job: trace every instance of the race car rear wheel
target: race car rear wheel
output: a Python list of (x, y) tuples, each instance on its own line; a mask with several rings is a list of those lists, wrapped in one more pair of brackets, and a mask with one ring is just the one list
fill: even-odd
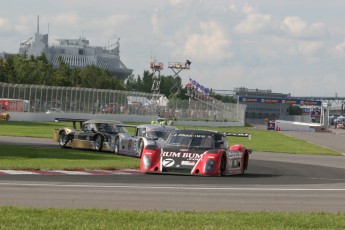
[(68, 140), (68, 136), (65, 131), (61, 131), (59, 134), (59, 137), (58, 141), (61, 148), (66, 148), (66, 147)]
[(115, 154), (119, 154), (119, 148), (120, 150), (119, 143), (119, 137), (116, 137), (115, 141), (114, 152)]
[(103, 143), (103, 136), (99, 135), (98, 134), (95, 138), (94, 146), (95, 144), (95, 150), (99, 152), (102, 151)]
[(244, 174), (248, 167), (248, 157), (249, 157), (247, 152), (245, 152), (243, 156), (243, 164), (242, 168), (241, 173)]
[(225, 176), (226, 174), (226, 155), (224, 154), (222, 154), (219, 167), (219, 175), (221, 176)]

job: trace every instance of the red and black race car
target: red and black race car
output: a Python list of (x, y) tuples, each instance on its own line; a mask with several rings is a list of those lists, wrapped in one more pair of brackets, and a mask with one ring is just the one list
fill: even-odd
[(215, 131), (203, 130), (183, 130), (177, 130), (172, 132), (164, 145), (160, 146), (156, 145), (146, 145), (141, 157), (140, 170), (146, 173), (158, 173), (183, 174), (217, 176), (223, 176), (239, 174), (243, 174), (247, 169), (251, 150), (240, 144), (228, 146), (227, 136), (251, 137), (245, 133), (223, 133)]

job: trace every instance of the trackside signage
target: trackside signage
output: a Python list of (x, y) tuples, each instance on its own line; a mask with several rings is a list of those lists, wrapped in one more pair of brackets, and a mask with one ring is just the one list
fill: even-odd
[(322, 105), (322, 101), (312, 100), (287, 99), (277, 98), (264, 98), (250, 97), (246, 97), (240, 96), (239, 99), (240, 102), (247, 103), (257, 103), (276, 104), (280, 104), (299, 105), (317, 106), (321, 106)]

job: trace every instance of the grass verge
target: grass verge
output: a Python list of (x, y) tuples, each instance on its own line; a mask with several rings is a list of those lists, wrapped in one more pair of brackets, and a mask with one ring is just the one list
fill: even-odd
[[(341, 153), (324, 147), (311, 144), (303, 140), (287, 136), (279, 132), (254, 129), (250, 127), (205, 127), (184, 126), (179, 128), (210, 129), (225, 132), (245, 132), (251, 134), (251, 139), (235, 137), (229, 137), (229, 143), (232, 144), (240, 143), (258, 152), (279, 152), (283, 153), (306, 154), (329, 155), (341, 155)], [(71, 127), (71, 122), (26, 122), (10, 121), (8, 122), (0, 122), (0, 135), (7, 136), (35, 137), (44, 138), (53, 138), (53, 129), (59, 129), (65, 127)], [(130, 128), (128, 129), (133, 135), (134, 129)]]
[(345, 229), (345, 214), (317, 213), (262, 212), (229, 212), (225, 211), (209, 212), (183, 211), (122, 211), (98, 209), (50, 209), (30, 208), (0, 207), (0, 229), (95, 229), (179, 229), (266, 229)]
[(0, 169), (10, 169), (23, 170), (27, 169), (38, 170), (72, 170), (95, 169), (118, 169), (139, 168), (139, 159), (107, 153), (99, 153), (94, 151), (76, 150), (70, 149), (29, 147), (5, 145), (0, 145), (1, 149), (0, 160)]

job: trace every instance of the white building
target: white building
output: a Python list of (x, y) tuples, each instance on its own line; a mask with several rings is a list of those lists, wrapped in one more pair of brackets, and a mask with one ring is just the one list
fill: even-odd
[(37, 20), (37, 31), (34, 38), (32, 38), (20, 43), (19, 54), (24, 55), (37, 57), (44, 53), (49, 61), (53, 66), (53, 68), (57, 68), (60, 60), (61, 60), (72, 68), (79, 67), (83, 68), (87, 66), (94, 65), (100, 68), (108, 70), (110, 74), (116, 76), (124, 81), (128, 76), (132, 74), (133, 70), (126, 67), (124, 63), (120, 59), (120, 44), (119, 40), (109, 48), (88, 45), (90, 41), (82, 38), (76, 39), (58, 39), (58, 45), (49, 46), (48, 41), (48, 34), (39, 34), (39, 20)]

